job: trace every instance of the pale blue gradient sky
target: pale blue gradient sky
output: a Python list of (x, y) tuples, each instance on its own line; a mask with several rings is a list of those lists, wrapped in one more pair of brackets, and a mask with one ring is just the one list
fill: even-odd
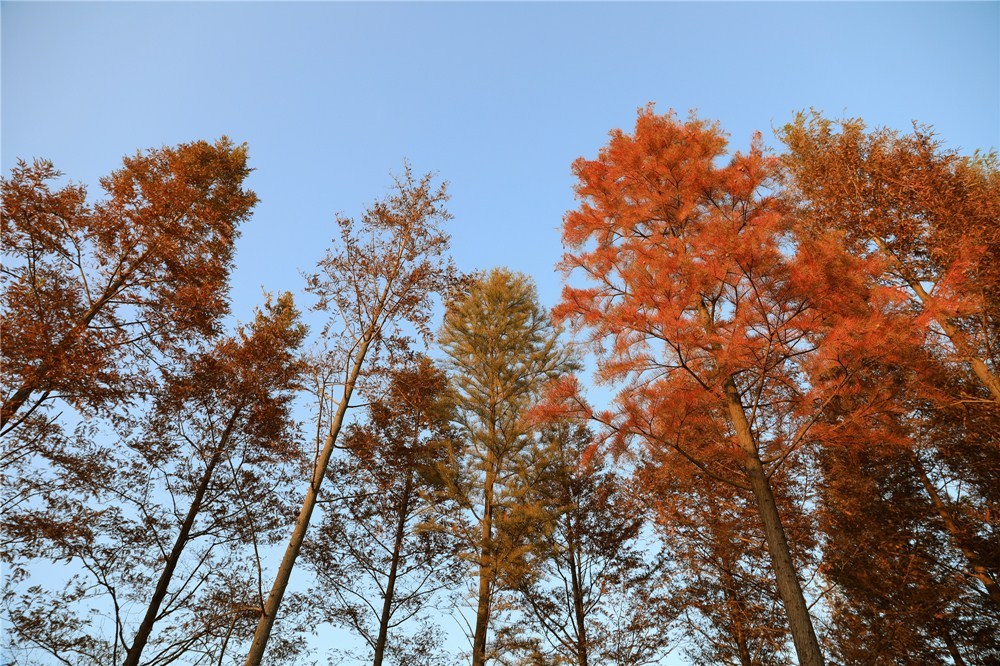
[(561, 254), (557, 225), (573, 203), (570, 163), (579, 155), (594, 156), (612, 128), (631, 128), (637, 108), (649, 102), (719, 120), (740, 148), (758, 128), (767, 138), (797, 110), (814, 107), (830, 114), (861, 116), (871, 124), (907, 128), (912, 120), (934, 125), (949, 145), (968, 151), (1000, 146), (1000, 3), (107, 3), (2, 2), (2, 167), (6, 173), (18, 158), (47, 157), (73, 179), (91, 184), (119, 164), (122, 155), (141, 148), (221, 136), (248, 142), (254, 172), (249, 183), (262, 199), (240, 242), (233, 291), (235, 316), (245, 320), (265, 289), (301, 291), (300, 270), (310, 270), (334, 234), (333, 212), (358, 213), (389, 184), (388, 173), (408, 157), (418, 171), (434, 170), (451, 183), (455, 257), (465, 271), (504, 264), (536, 278), (544, 304), (554, 305), (561, 285), (554, 266)]
[(259, 299), (259, 288), (299, 290), (298, 270), (311, 267), (331, 238), (333, 211), (357, 212), (382, 193), (405, 156), (419, 171), (434, 170), (451, 183), (455, 255), (464, 270), (503, 264), (535, 276), (546, 304), (555, 303), (561, 281), (552, 268), (561, 255), (557, 226), (572, 202), (570, 164), (578, 155), (594, 156), (612, 127), (631, 127), (638, 107), (650, 102), (720, 120), (739, 148), (756, 128), (766, 133), (810, 105), (832, 114), (859, 115), (871, 123), (906, 128), (913, 119), (934, 125), (951, 145), (965, 149), (997, 147), (1000, 130), (1000, 4), (996, 3), (354, 3), (2, 3), (2, 166), (6, 173), (17, 157), (46, 156), (73, 179), (93, 183), (136, 149), (220, 135), (248, 142), (255, 171), (249, 182), (262, 199), (239, 244), (234, 313), (243, 319)]

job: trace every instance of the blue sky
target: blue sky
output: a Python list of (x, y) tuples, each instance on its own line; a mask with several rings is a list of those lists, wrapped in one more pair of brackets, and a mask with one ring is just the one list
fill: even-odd
[(554, 304), (561, 284), (553, 268), (561, 253), (557, 225), (573, 203), (570, 163), (579, 155), (594, 156), (612, 127), (630, 128), (638, 107), (651, 103), (720, 120), (739, 148), (754, 130), (781, 126), (795, 111), (810, 107), (905, 129), (913, 119), (934, 125), (950, 145), (965, 149), (997, 147), (1000, 133), (1000, 3), (52, 3), (2, 2), (2, 166), (6, 173), (17, 157), (47, 156), (72, 179), (90, 183), (117, 166), (122, 155), (141, 148), (226, 135), (249, 144), (254, 173), (249, 182), (262, 199), (240, 242), (234, 289), (234, 313), (244, 319), (259, 300), (260, 288), (299, 290), (299, 269), (310, 269), (331, 239), (333, 212), (357, 213), (387, 189), (390, 172), (408, 158), (419, 171), (435, 170), (451, 183), (455, 256), (464, 270), (503, 264), (535, 276), (544, 302)]
[(948, 145), (967, 151), (1000, 147), (1000, 2), (899, 3), (53, 3), (4, 1), (2, 6), (2, 167), (6, 173), (18, 158), (47, 157), (73, 179), (93, 185), (135, 149), (227, 135), (249, 145), (254, 172), (249, 183), (262, 200), (240, 239), (233, 291), (235, 316), (247, 320), (261, 289), (301, 291), (300, 270), (310, 270), (334, 236), (334, 211), (355, 215), (384, 191), (405, 157), (420, 171), (434, 170), (451, 183), (455, 258), (463, 270), (505, 265), (534, 276), (545, 305), (555, 304), (561, 284), (553, 266), (561, 256), (558, 225), (573, 201), (570, 165), (577, 156), (594, 156), (612, 128), (631, 128), (637, 108), (650, 103), (719, 120), (739, 149), (758, 128), (768, 137), (798, 110), (814, 107), (833, 115), (861, 116), (871, 124), (907, 128), (913, 120), (934, 125)]

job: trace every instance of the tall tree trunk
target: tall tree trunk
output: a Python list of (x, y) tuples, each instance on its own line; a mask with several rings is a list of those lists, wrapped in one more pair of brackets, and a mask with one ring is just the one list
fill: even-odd
[(744, 468), (750, 482), (764, 529), (768, 548), (774, 569), (778, 591), (785, 609), (800, 666), (823, 666), (823, 658), (798, 578), (769, 480), (761, 462), (755, 441), (733, 378), (729, 376), (724, 383), (726, 405), (744, 457)]
[(486, 647), (491, 601), (491, 589), (494, 575), (494, 560), (492, 531), (494, 486), (496, 478), (496, 463), (492, 447), (487, 454), (487, 471), (484, 489), (484, 508), (481, 533), (478, 601), (473, 645), (472, 666), (484, 666), (486, 659)]
[(965, 662), (949, 631), (945, 630), (943, 634), (943, 637), (950, 655), (952, 658), (955, 666), (965, 666)]
[(124, 666), (138, 666), (141, 655), (147, 643), (158, 615), (160, 607), (168, 591), (172, 577), (181, 556), (188, 542), (191, 530), (201, 507), (204, 496), (211, 482), (215, 468), (222, 458), (241, 410), (237, 408), (228, 422), (215, 451), (204, 471), (200, 482), (170, 553), (167, 558), (144, 617), (137, 631), (131, 647), (127, 652)]
[(950, 535), (953, 543), (963, 554), (971, 571), (972, 575), (984, 585), (987, 594), (995, 604), (1000, 605), (1000, 588), (991, 571), (984, 565), (980, 557), (969, 545), (961, 528), (955, 521), (949, 508), (941, 497), (928, 475), (924, 466), (917, 456), (913, 455), (912, 460), (925, 490), (929, 496), (937, 514), (941, 519)]
[(407, 475), (400, 504), (390, 567), (380, 619), (379, 633), (376, 642), (373, 666), (381, 666), (383, 661), (392, 609), (394, 591), (405, 535), (405, 531), (412, 491), (413, 476), (414, 472), (410, 470)]
[(312, 513), (316, 505), (321, 485), (324, 478), (358, 378), (368, 349), (372, 341), (370, 337), (365, 337), (359, 347), (345, 384), (343, 397), (334, 416), (330, 429), (314, 469), (314, 473), (287, 547), (277, 572), (276, 578), (263, 609), (244, 666), (259, 666), (272, 630), (277, 612), (282, 600), (308, 528)]
[(742, 625), (737, 627), (735, 639), (737, 644), (738, 656), (739, 657), (741, 666), (752, 666), (752, 660), (750, 651)]
[(585, 619), (584, 598), (580, 556), (575, 531), (571, 522), (569, 536), (569, 555), (571, 574), (571, 581), (575, 620), (577, 628), (577, 666), (588, 666), (588, 642)]

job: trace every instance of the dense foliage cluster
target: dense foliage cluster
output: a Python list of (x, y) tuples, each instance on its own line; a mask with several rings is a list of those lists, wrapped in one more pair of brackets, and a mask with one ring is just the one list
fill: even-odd
[[(631, 132), (615, 130), (597, 156), (573, 163), (578, 204), (564, 219), (563, 296), (552, 313), (541, 307), (530, 277), (501, 268), (461, 276), (450, 260), (446, 188), (405, 168), (390, 193), (357, 218), (338, 216), (335, 242), (305, 283), (326, 323), (311, 336), (290, 293), (267, 297), (249, 324), (226, 326), (234, 243), (257, 198), (242, 185), (249, 172), (246, 146), (199, 142), (137, 153), (101, 182), (106, 197), (94, 203), (46, 162), (20, 163), (2, 183), (2, 504), (4, 661), (13, 664), (162, 664), (361, 663), (639, 666), (682, 654), (695, 664), (992, 664), (1000, 661), (1000, 170), (996, 154), (959, 155), (918, 125), (909, 134), (802, 113), (777, 133), (784, 148), (773, 152), (755, 135), (746, 153), (730, 154), (719, 126), (647, 107)], [(589, 405), (578, 375), (588, 352), (615, 398), (599, 409)], [(309, 633), (331, 633), (342, 645), (316, 656)], [(452, 637), (465, 630), (464, 652)]]

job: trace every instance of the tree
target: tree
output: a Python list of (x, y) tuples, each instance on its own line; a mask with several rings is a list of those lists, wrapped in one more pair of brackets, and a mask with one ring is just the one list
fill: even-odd
[(905, 135), (888, 129), (868, 130), (859, 118), (833, 122), (816, 113), (799, 115), (779, 133), (789, 151), (781, 158), (788, 171), (788, 183), (802, 224), (809, 229), (840, 229), (851, 252), (882, 258), (881, 280), (911, 298), (915, 324), (924, 330), (927, 344), (966, 363), (993, 401), (1000, 405), (1000, 376), (996, 367), (1000, 333), (1000, 231), (1000, 169), (996, 153), (978, 154), (967, 158), (944, 148), (929, 128), (915, 125), (913, 133)]
[[(995, 515), (1000, 497), (995, 481), (1000, 458), (995, 425), (1000, 417), (997, 344), (1000, 339), (1000, 227), (996, 222), (1000, 209), (1000, 170), (995, 152), (964, 157), (944, 147), (929, 128), (916, 125), (909, 135), (886, 129), (869, 130), (859, 118), (831, 121), (816, 113), (800, 115), (779, 134), (789, 149), (781, 158), (788, 172), (788, 196), (802, 229), (833, 228), (841, 233), (849, 252), (872, 259), (879, 285), (898, 294), (906, 320), (901, 336), (915, 339), (921, 351), (900, 359), (894, 375), (896, 410), (902, 415), (897, 424), (888, 426), (886, 442), (902, 440), (900, 451), (870, 451), (863, 454), (873, 471), (881, 469), (877, 462), (902, 455), (924, 495), (923, 503), (907, 495), (895, 478), (880, 471), (868, 482), (880, 487), (881, 494), (907, 496), (906, 507), (925, 506), (938, 516), (933, 526), (918, 511), (895, 524), (903, 541), (915, 524), (919, 533), (928, 528), (945, 540), (922, 552), (935, 554), (942, 548), (957, 556), (956, 564), (997, 609), (1000, 587)], [(926, 584), (953, 586), (944, 570), (931, 562), (926, 571)], [(882, 594), (885, 580), (878, 577), (870, 594)], [(881, 532), (887, 525), (870, 525), (869, 533)]]
[(864, 355), (889, 354), (881, 293), (869, 289), (865, 262), (842, 251), (835, 235), (792, 236), (791, 219), (768, 189), (776, 184), (778, 163), (765, 155), (758, 136), (747, 154), (736, 154), (726, 166), (717, 166), (727, 142), (719, 128), (695, 119), (680, 123), (673, 115), (658, 116), (649, 108), (640, 112), (633, 135), (615, 131), (597, 159), (574, 162), (580, 206), (566, 215), (562, 236), (569, 251), (561, 265), (568, 276), (579, 270), (594, 283), (590, 288), (566, 287), (556, 315), (588, 328), (601, 355), (600, 378), (627, 381), (606, 420), (623, 446), (635, 437), (651, 450), (672, 450), (691, 473), (751, 492), (800, 664), (823, 662), (774, 488), (783, 482), (783, 472), (821, 433), (817, 426), (823, 407), (851, 388), (847, 379), (864, 368)]
[[(288, 458), (295, 458), (298, 452), (293, 448), (280, 449), (289, 441), (289, 402), (302, 367), (294, 356), (305, 335), (305, 327), (298, 322), (298, 313), (293, 304), (291, 294), (285, 293), (273, 304), (269, 302), (267, 313), (259, 312), (249, 332), (241, 332), (238, 340), (225, 341), (212, 356), (204, 357), (188, 376), (174, 386), (157, 411), (169, 414), (171, 423), (186, 404), (213, 403), (223, 416), (221, 423), (193, 424), (194, 428), (209, 426), (199, 439), (213, 445), (206, 453), (207, 459), (189, 508), (165, 563), (149, 604), (125, 660), (125, 666), (138, 666), (143, 648), (148, 640), (180, 558), (189, 541), (207, 492), (212, 485), (217, 467), (228, 457), (231, 463), (231, 446), (241, 430), (255, 438), (257, 446)], [(237, 496), (245, 511), (249, 511), (249, 502), (236, 481)], [(259, 512), (261, 502), (254, 502)]]
[[(315, 597), (320, 599), (323, 616), (358, 633), (372, 650), (372, 665), (379, 666), (392, 654), (395, 662), (405, 662), (407, 655), (398, 628), (422, 613), (442, 588), (456, 581), (454, 545), (446, 532), (426, 527), (432, 515), (441, 513), (432, 478), (451, 437), (452, 408), (445, 398), (447, 379), (426, 356), (414, 355), (388, 371), (388, 385), (368, 404), (366, 422), (349, 425), (343, 446), (348, 456), (332, 463), (329, 475), (332, 497), (317, 534), (303, 552), (318, 576)], [(416, 641), (418, 649), (428, 650), (427, 641)]]
[(659, 590), (662, 562), (643, 553), (642, 532), (645, 522), (644, 509), (623, 478), (611, 470), (604, 455), (588, 450), (593, 442), (591, 430), (575, 419), (563, 419), (542, 426), (540, 436), (540, 480), (533, 485), (534, 493), (549, 512), (550, 526), (533, 546), (531, 566), (511, 583), (519, 596), (518, 605), (527, 619), (525, 628), (545, 640), (527, 641), (534, 654), (550, 663), (563, 663), (584, 666), (593, 663), (627, 664), (656, 663), (671, 647), (670, 625), (675, 611)]
[[(649, 456), (637, 470), (637, 486), (644, 489), (663, 539), (669, 549), (678, 573), (669, 591), (676, 605), (682, 608), (680, 628), (691, 645), (686, 651), (695, 664), (737, 664), (747, 666), (788, 664), (790, 656), (787, 649), (788, 632), (782, 620), (781, 602), (775, 593), (764, 534), (760, 529), (754, 529), (756, 508), (752, 496), (743, 489), (723, 485), (687, 472), (690, 465), (684, 465), (667, 449), (655, 457)], [(778, 495), (783, 524), (805, 518), (788, 499)], [(796, 540), (791, 543), (797, 561), (808, 561), (813, 541)], [(804, 527), (792, 524), (793, 532), (808, 533)]]
[[(143, 365), (142, 357), (151, 349), (180, 344), (217, 331), (219, 319), (227, 312), (227, 283), (238, 225), (248, 218), (257, 196), (241, 187), (249, 172), (246, 145), (236, 146), (224, 137), (213, 145), (202, 141), (148, 151), (125, 158), (121, 169), (100, 180), (108, 198), (92, 206), (87, 203), (85, 188), (71, 184), (53, 192), (48, 184), (60, 175), (49, 162), (20, 163), (3, 183), (3, 203), (0, 218), (4, 240), (2, 347), (2, 373), (5, 392), (0, 424), (10, 430), (47, 401), (58, 397), (86, 413), (134, 399)], [(20, 421), (7, 425), (19, 413)]]
[(449, 302), (439, 340), (446, 357), (454, 394), (462, 447), (457, 449), (442, 472), (450, 496), (468, 515), (468, 526), (462, 537), (467, 556), (477, 569), (476, 616), (473, 632), (472, 665), (483, 666), (488, 658), (487, 639), (497, 590), (515, 567), (521, 566), (535, 532), (545, 522), (543, 508), (527, 500), (527, 488), (524, 482), (525, 462), (533, 443), (532, 426), (525, 414), (539, 396), (545, 382), (570, 368), (566, 351), (558, 345), (558, 332), (538, 303), (533, 284), (524, 276), (499, 268), (478, 276), (466, 291)]
[[(57, 658), (97, 664), (165, 663), (189, 654), (216, 655), (220, 661), (232, 635), (254, 617), (262, 601), (238, 579), (259, 569), (258, 549), (273, 538), (287, 508), (281, 481), (299, 460), (289, 408), (302, 369), (296, 351), (305, 334), (289, 293), (267, 302), (252, 323), (208, 349), (166, 369), (148, 411), (121, 421), (122, 428), (140, 433), (109, 445), (107, 432), (82, 431), (77, 454), (52, 459), (60, 483), (54, 486), (26, 479), (21, 490), (29, 496), (40, 495), (5, 517), (5, 532), (25, 557), (80, 565), (66, 589), (51, 595), (33, 587), (9, 609), (12, 627), (25, 646), (39, 646)], [(93, 618), (72, 613), (85, 603), (95, 610), (109, 608), (115, 632), (109, 640), (84, 633)], [(48, 622), (46, 600), (62, 609), (66, 621), (52, 625)]]
[(319, 272), (308, 277), (307, 289), (319, 298), (318, 310), (333, 310), (334, 316), (324, 330), (324, 337), (332, 347), (325, 362), (337, 372), (342, 392), (331, 417), (322, 450), (318, 450), (310, 482), (247, 656), (246, 666), (259, 666), (293, 568), (304, 541), (335, 446), (357, 386), (370, 362), (398, 352), (405, 346), (401, 331), (408, 324), (427, 337), (433, 296), (448, 294), (455, 282), (455, 270), (446, 256), (449, 240), (439, 226), (450, 217), (444, 207), (447, 197), (444, 185), (434, 188), (430, 174), (415, 180), (407, 164), (402, 177), (396, 180), (394, 192), (365, 211), (359, 223), (345, 217), (337, 217), (342, 246), (319, 262)]

